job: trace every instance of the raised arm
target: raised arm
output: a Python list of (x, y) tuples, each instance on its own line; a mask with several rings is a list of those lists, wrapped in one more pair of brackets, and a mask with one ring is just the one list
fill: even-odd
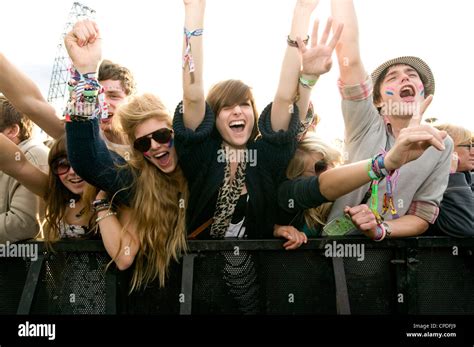
[[(319, 0), (297, 0), (293, 14), (291, 29), (288, 39), (289, 44), (286, 49), (280, 74), (280, 78), (278, 88), (272, 104), (272, 127), (274, 131), (283, 130), (287, 130), (290, 121), (291, 113), (291, 107), (297, 92), (299, 76), (301, 71), (302, 60), (296, 43), (297, 38), (302, 38), (306, 39), (310, 21), (311, 14), (318, 5)], [(304, 95), (304, 99), (309, 103), (309, 96)], [(304, 94), (311, 94), (308, 92), (304, 91)]]
[(343, 24), (339, 25), (329, 44), (328, 41), (332, 23), (332, 19), (329, 19), (320, 41), (318, 43), (318, 30), (319, 22), (315, 21), (312, 34), (310, 47), (306, 48), (306, 44), (302, 41), (308, 31), (311, 14), (314, 10), (319, 2), (319, 0), (298, 0), (295, 7), (290, 34), (288, 40), (288, 44), (282, 66), (279, 85), (277, 91), (272, 107), (272, 127), (274, 131), (287, 130), (291, 115), (291, 106), (298, 90), (299, 97), (297, 104), (299, 111), (300, 120), (304, 122), (309, 105), (312, 87), (314, 86), (320, 75), (328, 72), (332, 65), (331, 56), (341, 35)]
[[(97, 100), (93, 101), (94, 110), (88, 110), (94, 112), (79, 112), (81, 105), (91, 105), (86, 102), (71, 99), (71, 121), (66, 123), (68, 158), (76, 173), (89, 183), (112, 195), (120, 191), (116, 197), (117, 201), (126, 205), (130, 202), (131, 190), (122, 188), (130, 187), (133, 180), (131, 171), (126, 169), (119, 169), (115, 163), (123, 164), (126, 162), (120, 156), (108, 150), (104, 141), (100, 135)], [(75, 24), (72, 31), (65, 36), (65, 44), (69, 55), (75, 67), (83, 76), (88, 84), (98, 91), (100, 87), (94, 75), (84, 75), (96, 72), (100, 63), (102, 49), (100, 35), (96, 23), (89, 21), (82, 21)], [(75, 92), (77, 97), (81, 86), (77, 84)]]
[(340, 22), (337, 26), (334, 34), (329, 43), (327, 43), (333, 21), (331, 17), (327, 22), (323, 35), (318, 44), (318, 31), (319, 23), (316, 19), (313, 26), (313, 30), (310, 47), (306, 48), (301, 38), (297, 38), (299, 51), (302, 61), (302, 68), (301, 75), (299, 80), (298, 89), (299, 100), (296, 102), (299, 110), (300, 120), (305, 121), (309, 106), (312, 88), (322, 74), (328, 73), (332, 66), (332, 54), (342, 34), (344, 25)]
[(22, 185), (35, 194), (43, 198), (48, 188), (48, 175), (32, 164), (25, 156), (18, 146), (8, 139), (5, 135), (0, 133), (0, 171), (1, 171), (17, 180)]
[(188, 128), (194, 130), (201, 124), (204, 119), (205, 111), (205, 100), (203, 84), (203, 31), (204, 17), (206, 0), (184, 0), (185, 14), (184, 36), (183, 43), (183, 67), (182, 71), (183, 77), (183, 101), (184, 113), (183, 111), (184, 125)]
[(343, 83), (347, 85), (355, 85), (364, 82), (367, 75), (360, 56), (359, 37), (359, 31), (357, 19), (353, 2), (352, 0), (331, 0), (331, 9), (335, 24), (340, 23), (344, 23), (344, 31), (340, 41), (336, 48), (337, 55), (340, 71), (340, 76)]
[(23, 73), (7, 59), (4, 55), (0, 53), (0, 90), (14, 106), (18, 110), (26, 115), (49, 135), (54, 138), (58, 138), (64, 134), (64, 125), (57, 115), (54, 108), (45, 100), (36, 84), (27, 76)]

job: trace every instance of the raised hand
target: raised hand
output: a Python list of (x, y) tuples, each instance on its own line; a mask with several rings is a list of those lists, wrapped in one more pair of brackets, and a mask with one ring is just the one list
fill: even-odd
[(302, 8), (303, 8), (310, 13), (312, 13), (319, 3), (319, 0), (298, 0), (296, 5)]
[(297, 38), (298, 48), (302, 58), (302, 73), (308, 75), (314, 75), (318, 76), (328, 72), (332, 66), (332, 54), (341, 36), (343, 28), (343, 24), (339, 24), (330, 42), (327, 44), (332, 25), (332, 18), (329, 18), (319, 44), (318, 43), (318, 34), (319, 20), (314, 21), (313, 31), (311, 39), (311, 44), (309, 48), (306, 47), (300, 37)]
[(76, 23), (71, 31), (66, 35), (64, 40), (67, 51), (74, 65), (79, 72), (83, 74), (85, 73), (96, 72), (102, 58), (102, 46), (100, 34), (97, 24), (94, 21), (84, 20)]
[(409, 123), (408, 127), (401, 130), (392, 149), (386, 154), (384, 162), (387, 170), (393, 170), (398, 168), (406, 163), (419, 158), (428, 147), (432, 146), (441, 151), (445, 149), (444, 140), (448, 134), (444, 131), (441, 131), (429, 125), (420, 125), (423, 114), (431, 102), (433, 98), (431, 95), (424, 100), (420, 107), (416, 107), (413, 115)]
[(183, 2), (185, 6), (195, 4), (205, 4), (205, 0), (183, 0)]

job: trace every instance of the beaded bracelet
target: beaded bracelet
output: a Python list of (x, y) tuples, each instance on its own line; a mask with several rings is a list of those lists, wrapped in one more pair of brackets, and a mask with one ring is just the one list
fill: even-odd
[(102, 204), (104, 205), (100, 205), (95, 208), (94, 207), (94, 211), (97, 212), (95, 213), (107, 210), (111, 210), (112, 206), (111, 204)]
[(92, 207), (94, 208), (98, 206), (98, 205), (107, 204), (109, 203), (109, 200), (105, 198), (103, 199), (97, 199), (92, 202)]
[(98, 223), (104, 219), (110, 217), (110, 216), (114, 216), (117, 215), (117, 212), (114, 212), (112, 211), (107, 213), (103, 216), (99, 217), (96, 219), (96, 223)]

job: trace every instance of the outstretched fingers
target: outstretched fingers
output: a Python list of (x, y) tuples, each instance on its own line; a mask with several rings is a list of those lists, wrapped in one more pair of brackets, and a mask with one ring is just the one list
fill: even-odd
[(342, 35), (344, 25), (343, 23), (339, 23), (333, 36), (328, 46), (330, 47), (332, 51), (334, 50)]
[(313, 27), (311, 41), (311, 47), (313, 48), (317, 46), (318, 42), (319, 21), (317, 18), (314, 22)]
[(326, 45), (329, 35), (329, 34), (331, 30), (333, 19), (330, 17), (327, 22), (326, 25), (325, 29), (321, 38), (320, 43), (322, 45)]

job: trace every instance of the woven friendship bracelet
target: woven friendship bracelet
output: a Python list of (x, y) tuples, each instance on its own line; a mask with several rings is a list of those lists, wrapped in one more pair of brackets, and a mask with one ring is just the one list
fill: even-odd
[(185, 52), (183, 58), (183, 70), (185, 67), (187, 61), (189, 68), (189, 72), (191, 73), (195, 71), (195, 69), (194, 60), (192, 56), (191, 39), (192, 36), (196, 36), (194, 37), (201, 36), (203, 33), (203, 29), (197, 29), (193, 31), (189, 31), (185, 28), (184, 27), (184, 31), (186, 42), (186, 47)]
[(311, 89), (312, 88), (315, 86), (319, 78), (318, 76), (315, 80), (307, 79), (306, 79), (302, 76), (300, 76), (299, 79), (299, 83), (305, 88)]
[(66, 121), (84, 121), (96, 118), (108, 118), (108, 108), (105, 102), (105, 97), (104, 90), (98, 81), (95, 73), (87, 73), (82, 75), (73, 67), (70, 68), (71, 78), (68, 83), (68, 87), (70, 94), (70, 98), (67, 104), (64, 114)]

